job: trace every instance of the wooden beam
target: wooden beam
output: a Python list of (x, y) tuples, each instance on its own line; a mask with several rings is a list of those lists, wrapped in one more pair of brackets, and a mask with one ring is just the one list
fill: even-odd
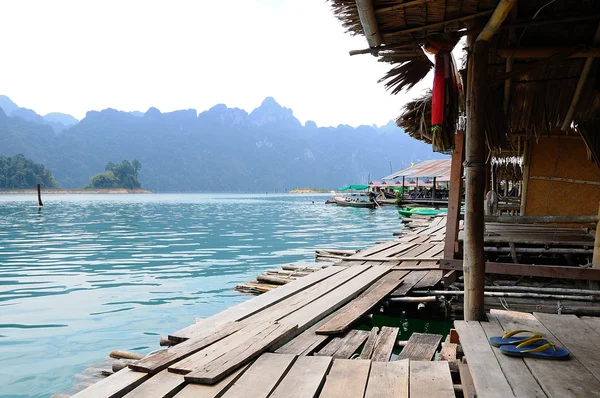
[(538, 18), (534, 19), (528, 18), (513, 22), (509, 24), (505, 24), (500, 28), (501, 30), (508, 29), (528, 27), (538, 26), (552, 24), (560, 24), (581, 22), (588, 21), (600, 20), (600, 14), (590, 14), (588, 15), (580, 15), (572, 17), (563, 17), (563, 16), (552, 18)]
[(409, 7), (426, 3), (431, 1), (433, 0), (415, 0), (411, 1), (408, 1), (403, 3), (397, 4), (390, 6), (383, 7), (375, 9), (375, 13), (377, 14), (403, 9)]
[(542, 59), (549, 58), (557, 54), (565, 54), (565, 58), (581, 58), (596, 57), (600, 56), (600, 46), (590, 46), (592, 47), (585, 48), (569, 54), (568, 52), (574, 48), (570, 47), (542, 47), (520, 48), (497, 48), (496, 55), (503, 58), (538, 59)]
[(526, 208), (528, 191), (528, 186), (529, 176), (531, 149), (530, 139), (526, 138), (524, 143), (523, 164), (523, 178), (521, 190), (520, 216), (525, 216), (526, 212)]
[(501, 0), (494, 11), (489, 20), (480, 33), (476, 40), (477, 41), (489, 41), (493, 37), (509, 14), (511, 10), (518, 0)]
[(464, 320), (476, 321), (485, 319), (484, 294), (485, 275), (484, 232), (485, 149), (485, 108), (484, 103), (487, 92), (487, 67), (489, 43), (485, 40), (476, 40), (472, 47), (474, 51), (469, 59), (468, 67), (472, 68), (472, 82), (467, 103), (467, 127), (465, 161), (465, 180), (466, 190), (465, 194), (464, 253), (465, 302), (464, 313)]
[(493, 216), (485, 216), (485, 221), (488, 222), (517, 224), (552, 223), (550, 224), (558, 223), (581, 223), (585, 224), (598, 222), (600, 217), (596, 215), (594, 216)]
[(564, 178), (553, 177), (537, 176), (531, 176), (530, 179), (542, 180), (551, 181), (564, 182), (577, 184), (592, 185), (600, 186), (600, 181), (589, 181), (572, 179)]
[(454, 252), (455, 244), (458, 240), (459, 224), (459, 215), (461, 206), (462, 186), (462, 164), (464, 160), (464, 131), (460, 130), (454, 135), (454, 148), (451, 160), (451, 166), (450, 189), (448, 203), (448, 210), (446, 224), (445, 244), (444, 249), (444, 258), (449, 259), (454, 258)]
[[(574, 114), (578, 104), (585, 85), (595, 57), (588, 57), (585, 63), (583, 68), (570, 106), (560, 129), (564, 131), (568, 129), (573, 121)], [(597, 44), (600, 43), (600, 24), (599, 24), (593, 39), (593, 44)]]
[[(557, 279), (590, 280), (600, 281), (600, 269), (572, 267), (564, 266), (538, 265), (486, 262), (485, 265), (485, 273), (491, 274), (526, 276), (543, 277)], [(440, 269), (453, 270), (459, 271), (463, 269), (463, 260), (440, 260)]]
[(600, 206), (599, 209), (598, 214), (599, 220), (596, 228), (594, 246), (593, 254), (592, 267), (596, 269), (600, 269)]
[(491, 9), (477, 13), (453, 19), (431, 24), (417, 27), (409, 28), (401, 30), (384, 33), (383, 34), (384, 37), (391, 37), (410, 33), (433, 28), (440, 27), (448, 24), (470, 20), (474, 19), (491, 14), (495, 10)]

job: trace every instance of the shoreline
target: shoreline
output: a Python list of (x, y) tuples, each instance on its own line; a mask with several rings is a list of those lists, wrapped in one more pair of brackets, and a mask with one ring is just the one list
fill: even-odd
[[(131, 190), (127, 189), (50, 189), (48, 190), (42, 190), (42, 195), (63, 194), (152, 194), (152, 192), (147, 190), (141, 189), (135, 189)], [(0, 195), (34, 194), (38, 194), (36, 189), (16, 189), (14, 190), (0, 190)]]

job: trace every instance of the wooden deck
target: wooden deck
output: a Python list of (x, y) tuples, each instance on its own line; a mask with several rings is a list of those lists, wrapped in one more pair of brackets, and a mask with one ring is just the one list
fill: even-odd
[(353, 330), (363, 317), (391, 296), (405, 296), (411, 289), (434, 287), (443, 277), (438, 263), (442, 255), (445, 225), (443, 216), (426, 223), (414, 222), (408, 232), (396, 240), (375, 245), (331, 266), (309, 274), (173, 333), (168, 338), (177, 345), (150, 355), (79, 393), (76, 397), (221, 397), (281, 397), (285, 396), (362, 397), (455, 396), (448, 362), (431, 362), (443, 336), (424, 334), (409, 341), (400, 360), (392, 360), (400, 329), (391, 327), (374, 328), (370, 331)]
[[(461, 364), (461, 376), (466, 398), (476, 396), (480, 398), (495, 397), (501, 398), (512, 397), (587, 397), (600, 397), (600, 360), (595, 350), (600, 346), (600, 318), (583, 317), (579, 318), (573, 315), (559, 315), (540, 313), (528, 313), (492, 310), (488, 316), (490, 322), (474, 322), (456, 321), (455, 324), (465, 356), (465, 360), (468, 370)], [(562, 361), (556, 361), (526, 358), (517, 358), (504, 355), (488, 343), (488, 337), (501, 335), (505, 330), (527, 329), (540, 332), (545, 337), (570, 351), (572, 358)]]

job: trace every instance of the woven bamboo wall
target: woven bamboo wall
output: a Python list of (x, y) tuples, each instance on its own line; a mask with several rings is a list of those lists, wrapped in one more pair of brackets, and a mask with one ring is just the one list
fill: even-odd
[(541, 180), (530, 177), (544, 177), (574, 179), (576, 180), (600, 182), (600, 169), (593, 161), (589, 160), (585, 144), (581, 137), (567, 136), (539, 138), (537, 142), (532, 140), (526, 212), (527, 216), (558, 215), (562, 216), (573, 215), (597, 215), (600, 199), (600, 185), (589, 185), (577, 183)]

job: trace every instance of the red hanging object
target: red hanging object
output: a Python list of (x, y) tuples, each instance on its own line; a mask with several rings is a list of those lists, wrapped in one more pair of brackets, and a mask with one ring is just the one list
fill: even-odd
[(432, 130), (442, 127), (444, 120), (445, 89), (446, 72), (444, 58), (449, 54), (441, 53), (435, 54), (434, 83), (433, 81), (432, 99), (431, 122)]

